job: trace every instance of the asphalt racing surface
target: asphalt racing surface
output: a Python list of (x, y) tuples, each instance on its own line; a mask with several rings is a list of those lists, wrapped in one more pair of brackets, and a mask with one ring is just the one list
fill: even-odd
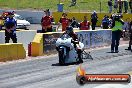
[[(15, 61), (5, 63), (1, 63), (0, 66), (0, 88), (132, 88), (132, 83), (126, 84), (87, 84), (83, 86), (78, 85), (76, 81), (76, 72), (79, 65), (75, 65), (61, 66), (58, 65), (58, 59), (57, 55), (51, 55), (49, 56), (34, 57), (30, 57), (30, 59)], [(91, 74), (95, 73), (100, 74), (117, 74), (128, 73), (132, 71), (132, 52), (124, 50), (127, 46), (128, 45), (121, 45), (119, 49), (120, 52), (118, 53), (109, 53), (110, 49), (110, 47), (106, 47), (92, 50), (91, 53), (92, 57), (93, 55), (94, 60), (84, 60), (84, 62), (82, 65), (86, 71), (86, 72)]]

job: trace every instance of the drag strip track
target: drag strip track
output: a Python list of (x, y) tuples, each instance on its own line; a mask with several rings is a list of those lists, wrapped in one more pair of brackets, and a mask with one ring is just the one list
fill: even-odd
[[(87, 88), (87, 85), (83, 86), (79, 86), (76, 82), (76, 70), (78, 66), (79, 65), (60, 66), (58, 64), (58, 58), (56, 54), (55, 56), (51, 57), (43, 58), (39, 59), (35, 59), (27, 61), (15, 63), (3, 64), (0, 65), (0, 88), (78, 88), (80, 87)], [(126, 46), (122, 46), (120, 47), (120, 51), (117, 55), (117, 53), (109, 53), (109, 48), (107, 48), (96, 50), (91, 51), (91, 55), (93, 56), (94, 60), (85, 60), (83, 64), (82, 65), (86, 70), (89, 73), (126, 73), (130, 71), (132, 71), (132, 53), (128, 51), (126, 51), (123, 49), (127, 47)], [(89, 88), (93, 88), (99, 85), (94, 84), (90, 84), (89, 87)]]

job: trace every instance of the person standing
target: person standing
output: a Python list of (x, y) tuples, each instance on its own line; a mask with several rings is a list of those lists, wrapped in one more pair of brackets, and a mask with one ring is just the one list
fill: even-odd
[(112, 0), (109, 0), (108, 3), (109, 9), (109, 13), (113, 12), (112, 11), (112, 5), (113, 7), (112, 2)]
[(52, 24), (54, 24), (54, 20), (52, 16), (50, 16), (50, 13), (48, 8), (47, 10), (43, 11), (45, 12), (45, 16), (42, 17), (41, 22), (42, 29), (42, 33), (48, 32), (52, 32)]
[(14, 14), (10, 12), (8, 15), (10, 16), (6, 18), (8, 19), (5, 20), (5, 25), (4, 23), (5, 27), (5, 43), (9, 43), (10, 37), (12, 39), (13, 43), (17, 43), (16, 29), (17, 23), (15, 19), (13, 18), (14, 16)]
[(127, 39), (129, 37), (128, 33), (129, 35), (129, 19), (131, 18), (127, 18), (126, 20), (125, 18), (124, 24), (122, 28), (123, 30), (122, 35), (123, 39)]
[(90, 30), (90, 22), (88, 20), (87, 16), (84, 16), (84, 20), (80, 23), (80, 30)]
[(98, 17), (96, 11), (94, 11), (91, 16), (92, 29), (93, 30), (95, 30), (96, 24), (98, 20)]
[(130, 37), (128, 49), (124, 49), (127, 50), (131, 50), (132, 52), (131, 44), (132, 46), (132, 19), (129, 23), (129, 32), (130, 36), (128, 37)]
[(114, 13), (116, 11), (117, 13), (118, 4), (118, 0), (114, 0)]
[(57, 29), (59, 29), (59, 28), (62, 23), (62, 32), (65, 31), (66, 31), (66, 29), (70, 24), (71, 21), (68, 17), (67, 19), (67, 14), (64, 12), (62, 15), (62, 16), (59, 21), (59, 25)]
[(127, 13), (128, 9), (128, 0), (124, 0), (124, 9), (125, 9), (124, 13)]
[(3, 20), (3, 18), (1, 14), (0, 16), (0, 32), (2, 30)]
[(76, 0), (71, 0), (71, 3), (69, 7), (77, 5), (76, 4)]
[(129, 18), (127, 18), (124, 22), (123, 29), (125, 32), (128, 31), (129, 27)]
[(79, 27), (79, 23), (77, 21), (75, 17), (74, 16), (71, 20), (71, 22), (70, 26), (72, 26), (74, 28), (78, 28)]
[(119, 9), (119, 13), (122, 13), (123, 3), (123, 1), (122, 0), (118, 0)]
[(132, 14), (132, 0), (130, 0), (129, 2), (129, 6)]
[(102, 21), (102, 25), (101, 25), (103, 29), (108, 29), (109, 27), (109, 17), (106, 15), (105, 15)]
[(122, 20), (120, 15), (119, 14), (115, 16), (112, 23), (112, 39), (111, 50), (112, 54), (113, 52), (118, 53), (119, 52), (118, 49), (120, 39), (122, 30), (122, 25), (123, 27), (124, 23)]

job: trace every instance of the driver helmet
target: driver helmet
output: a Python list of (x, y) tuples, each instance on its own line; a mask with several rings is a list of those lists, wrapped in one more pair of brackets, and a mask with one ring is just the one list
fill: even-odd
[(66, 28), (66, 33), (69, 34), (73, 32), (73, 27), (69, 26)]

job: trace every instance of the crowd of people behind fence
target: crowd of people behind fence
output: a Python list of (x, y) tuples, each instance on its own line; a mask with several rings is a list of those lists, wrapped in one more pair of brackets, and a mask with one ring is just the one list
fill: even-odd
[[(112, 11), (116, 12), (121, 13), (123, 12), (123, 8), (124, 9), (124, 13), (128, 13), (129, 8), (130, 9), (130, 13), (132, 13), (132, 0), (109, 0), (108, 1), (109, 13), (112, 13)], [(114, 3), (112, 2), (114, 1)], [(113, 8), (114, 8), (114, 9), (113, 10)]]
[[(81, 21), (83, 22), (78, 22), (76, 18), (75, 19), (74, 15), (72, 19), (70, 19), (67, 17), (67, 13), (63, 12), (65, 13), (62, 13), (62, 17), (60, 17), (60, 19), (58, 23), (58, 27), (54, 30), (53, 26), (51, 25), (55, 24), (53, 16), (50, 15), (50, 13), (49, 9), (48, 9), (43, 12), (45, 13), (41, 20), (42, 31), (40, 31), (44, 33), (47, 32), (59, 31), (57, 30), (61, 27), (59, 26), (62, 26), (62, 31), (65, 31), (67, 26), (72, 26), (74, 28), (79, 28), (81, 30), (90, 30), (91, 27), (93, 31), (94, 29), (95, 31), (96, 24), (98, 20), (98, 17), (96, 11), (94, 11), (91, 15), (91, 19), (92, 20), (88, 21), (88, 17), (86, 16), (82, 17), (85, 18)], [(39, 30), (38, 32), (40, 32)]]
[[(112, 30), (112, 37), (111, 52), (115, 52), (117, 53), (119, 52), (118, 49), (120, 38), (121, 37), (123, 37), (123, 32), (124, 34), (123, 29), (126, 33), (127, 30), (130, 34), (130, 38), (128, 50), (131, 50), (132, 38), (132, 19), (128, 17), (125, 21), (125, 23), (122, 19), (123, 15), (118, 13), (119, 14), (115, 13), (117, 14), (112, 14), (110, 17), (106, 15), (104, 17), (102, 20), (101, 26), (104, 30), (105, 29), (111, 28)], [(70, 26), (74, 28), (76, 27), (77, 28), (81, 30), (90, 30), (90, 25), (92, 30), (95, 30), (96, 24), (98, 21), (98, 16), (96, 12), (95, 10), (91, 15), (91, 19), (92, 20), (88, 21), (88, 17), (86, 16), (82, 17), (85, 18), (79, 23), (75, 17), (73, 16), (72, 20), (67, 17), (67, 13), (62, 13), (62, 17), (60, 17), (60, 19), (58, 23), (60, 23), (57, 25), (59, 25), (56, 30), (57, 32), (60, 27), (61, 24), (62, 26), (62, 32), (66, 31), (66, 28)], [(44, 11), (46, 15), (45, 14), (43, 18), (42, 16), (41, 22), (42, 28), (42, 32), (49, 32), (53, 31), (52, 26), (52, 25), (54, 22), (53, 17), (49, 14), (47, 13), (50, 13), (49, 10), (45, 10), (47, 11)]]
[[(58, 23), (58, 27), (57, 28), (53, 28), (53, 24), (55, 24), (53, 16), (50, 15), (50, 13), (49, 9), (44, 11), (45, 14), (47, 14), (43, 16), (41, 20), (42, 30), (43, 33), (48, 32), (58, 31), (61, 25), (62, 27), (62, 31), (65, 31), (67, 26), (72, 26), (73, 28), (77, 28), (81, 30), (91, 30), (89, 29), (95, 30), (96, 25), (98, 21), (98, 13), (97, 15), (96, 11), (93, 11), (92, 15), (91, 13), (91, 19), (90, 17), (91, 21), (90, 19), (89, 21), (87, 16), (82, 17), (84, 18), (81, 22), (77, 22), (79, 21), (73, 16), (70, 20), (70, 18), (68, 18), (67, 13), (63, 12), (65, 13), (62, 13), (62, 17), (60, 17), (60, 19)], [(112, 27), (113, 17), (115, 14), (113, 14), (110, 16), (104, 15), (104, 16), (101, 22), (101, 28), (106, 29), (108, 29)], [(126, 30), (128, 29), (129, 21), (131, 21), (131, 18), (128, 17), (125, 21), (124, 19), (125, 25), (124, 23), (123, 29)], [(120, 15), (122, 16), (121, 18), (124, 16)]]

